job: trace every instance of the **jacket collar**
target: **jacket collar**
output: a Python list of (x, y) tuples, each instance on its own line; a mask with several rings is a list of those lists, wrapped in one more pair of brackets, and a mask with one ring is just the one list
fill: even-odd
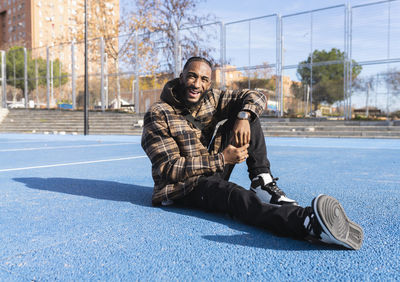
[(180, 113), (186, 110), (187, 110), (185, 105), (181, 99), (180, 94), (180, 83), (179, 78), (176, 78), (166, 83), (161, 93), (160, 97), (161, 101), (162, 101), (168, 104), (174, 108), (177, 113)]

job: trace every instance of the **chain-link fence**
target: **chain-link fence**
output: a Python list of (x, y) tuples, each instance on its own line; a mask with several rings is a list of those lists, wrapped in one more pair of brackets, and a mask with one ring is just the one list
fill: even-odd
[[(340, 5), (287, 15), (275, 14), (227, 23), (217, 22), (179, 30), (141, 34), (133, 33), (113, 38), (96, 38), (88, 41), (89, 109), (94, 110), (122, 109), (142, 113), (153, 103), (158, 100), (163, 85), (169, 80), (179, 75), (185, 59), (192, 55), (205, 55), (214, 62), (213, 77), (214, 87), (229, 89), (249, 88), (259, 90), (267, 96), (268, 103), (264, 113), (273, 116), (325, 116), (346, 118), (379, 116), (386, 117), (400, 109), (399, 93), (400, 83), (400, 17), (400, 0), (391, 0), (354, 6)], [(83, 42), (72, 42), (33, 50), (17, 47), (1, 52), (1, 87), (2, 107), (82, 109), (84, 97), (84, 53), (85, 47)]]

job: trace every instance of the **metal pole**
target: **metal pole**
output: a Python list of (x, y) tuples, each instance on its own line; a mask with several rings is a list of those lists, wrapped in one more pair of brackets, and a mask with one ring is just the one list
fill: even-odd
[[(390, 39), (391, 20), (391, 2), (388, 2), (388, 23), (387, 42), (387, 58), (389, 61), (390, 57), (390, 45), (391, 37)], [(386, 115), (388, 121), (389, 119), (389, 109), (390, 93), (390, 89), (389, 84), (387, 79), (387, 101), (386, 111), (387, 113)], [(387, 64), (387, 75), (389, 75), (390, 69), (389, 64)]]
[(100, 39), (100, 51), (101, 69), (101, 74), (100, 81), (101, 85), (100, 89), (101, 105), (101, 109), (103, 113), (105, 110), (104, 91), (104, 39), (102, 36)]
[(58, 80), (59, 86), (59, 96), (60, 98), (64, 97), (62, 95), (62, 83), (61, 85), (62, 77), (62, 61), (61, 59), (62, 55), (61, 57), (62, 49), (63, 45), (58, 46), (60, 47), (59, 52), (60, 52), (59, 57), (59, 61), (58, 59), (59, 65), (58, 63), (59, 77), (59, 82)]
[(349, 3), (349, 21), (348, 30), (349, 34), (348, 43), (349, 54), (348, 58), (349, 62), (348, 74), (349, 72), (348, 78), (348, 82), (347, 86), (348, 86), (349, 106), (349, 111), (348, 116), (349, 114), (349, 119), (352, 119), (352, 110), (351, 106), (352, 102), (352, 72), (353, 68), (352, 53), (352, 9)]
[(366, 105), (366, 116), (368, 119), (369, 115), (369, 95), (371, 86), (369, 81), (367, 84), (367, 90)]
[(221, 89), (224, 90), (225, 90), (226, 86), (225, 75), (226, 53), (226, 26), (222, 21), (221, 24)]
[(281, 48), (282, 50), (281, 42), (281, 38), (282, 32), (281, 34), (282, 27), (281, 22), (282, 24), (282, 19), (280, 15), (277, 15), (276, 20), (276, 71), (276, 79), (275, 83), (276, 83), (275, 95), (276, 109), (276, 113), (275, 111), (276, 116), (279, 116), (278, 105), (278, 103), (280, 95), (280, 81), (282, 65), (281, 62)]
[(4, 50), (0, 51), (1, 57), (1, 74), (2, 92), (2, 106), (3, 108), (7, 108), (7, 104), (6, 85), (6, 54)]
[(344, 10), (344, 32), (343, 37), (344, 35), (343, 41), (344, 39), (344, 48), (343, 69), (343, 92), (344, 90), (343, 97), (343, 111), (344, 119), (346, 120), (348, 119), (347, 115), (347, 104), (348, 96), (347, 87), (348, 79), (347, 74), (348, 76), (347, 65), (347, 60), (348, 40), (348, 12), (347, 5), (345, 5)]
[(283, 31), (282, 26), (283, 28), (282, 21), (280, 21), (279, 31), (280, 33), (280, 38), (279, 36), (280, 44), (279, 58), (280, 62), (280, 73), (279, 78), (280, 82), (280, 117), (283, 117), (284, 115), (284, 106), (283, 79), (283, 43), (284, 45), (283, 38)]
[(76, 108), (76, 91), (75, 87), (76, 83), (75, 68), (75, 54), (74, 56), (75, 48), (75, 41), (73, 38), (73, 41), (71, 43), (71, 76), (72, 100), (72, 107), (74, 111)]
[(312, 83), (313, 77), (313, 13), (311, 13), (310, 16), (311, 16), (310, 23), (310, 48), (311, 52), (310, 65), (310, 114), (312, 114), (313, 106), (313, 81)]
[(280, 54), (280, 60), (281, 64), (280, 75), (280, 113), (280, 117), (283, 117), (284, 115), (284, 94), (283, 81), (284, 75), (283, 66), (284, 62), (283, 62), (284, 44), (284, 39), (282, 33), (282, 29), (281, 31), (280, 42), (281, 47)]
[(47, 109), (51, 108), (50, 107), (50, 60), (49, 47), (46, 47), (46, 60), (47, 66), (46, 73), (47, 91), (46, 90), (47, 105)]
[(178, 47), (178, 70), (181, 71), (182, 69), (182, 47), (180, 44)]
[(138, 32), (135, 32), (135, 65), (134, 69), (135, 77), (135, 103), (134, 107), (135, 109), (135, 113), (139, 113), (140, 112), (139, 89), (139, 67), (138, 56), (139, 58), (138, 49)]
[(52, 58), (50, 61), (50, 87), (51, 85), (50, 90), (50, 95), (51, 99), (50, 100), (52, 105), (54, 101), (54, 67), (53, 69), (54, 65)]
[(343, 92), (344, 90), (343, 97), (343, 109), (344, 119), (347, 120), (348, 118), (348, 104), (349, 100), (348, 91), (348, 58), (347, 60), (348, 54), (348, 42), (349, 38), (348, 33), (348, 5), (344, 5), (344, 32), (343, 36), (344, 44), (344, 48), (343, 69)]
[(249, 66), (248, 73), (248, 87), (250, 90), (251, 86), (250, 75), (251, 59), (251, 21), (249, 21), (248, 24), (248, 56), (248, 68)]
[[(179, 31), (175, 26), (174, 33), (174, 40), (175, 38), (174, 43), (174, 64), (175, 62), (174, 71), (174, 77), (179, 77), (180, 71), (179, 64)], [(136, 49), (136, 44), (135, 47)]]
[(38, 105), (40, 104), (39, 97), (39, 89), (38, 87), (39, 83), (38, 70), (37, 59), (33, 60), (35, 61), (35, 84), (36, 88), (35, 86), (36, 92), (35, 90), (36, 96), (36, 104)]
[(224, 89), (225, 87), (225, 76), (224, 69), (225, 61), (224, 59), (226, 50), (225, 47), (225, 26), (223, 22), (220, 22), (220, 66), (221, 64), (220, 71), (220, 83), (221, 89)]
[[(13, 53), (13, 72), (14, 86), (13, 84), (14, 88), (13, 93), (15, 92), (16, 84), (16, 70), (15, 55), (15, 50), (11, 53)], [(15, 98), (15, 97), (13, 94), (13, 103)]]
[(107, 53), (105, 53), (104, 56), (104, 71), (105, 75), (104, 80), (105, 86), (104, 84), (105, 92), (105, 107), (107, 110), (109, 106), (108, 89), (108, 70), (107, 66), (108, 60)]
[(25, 104), (25, 108), (28, 108), (28, 85), (27, 64), (27, 52), (26, 48), (23, 48), (24, 52), (24, 90)]
[(84, 3), (84, 32), (85, 30), (84, 39), (84, 135), (88, 135), (89, 133), (88, 112), (88, 97), (89, 93), (88, 84), (88, 62), (87, 33), (87, 0), (85, 0)]

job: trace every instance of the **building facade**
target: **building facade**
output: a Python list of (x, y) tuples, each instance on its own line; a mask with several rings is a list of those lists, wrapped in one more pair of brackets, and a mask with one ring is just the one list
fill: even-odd
[[(84, 0), (0, 0), (0, 50), (7, 50), (14, 46), (21, 46), (31, 50), (33, 58), (40, 57), (45, 58), (48, 56), (46, 48), (50, 47), (50, 60), (59, 59), (63, 65), (66, 72), (71, 73), (71, 42), (76, 41), (75, 58), (82, 58), (84, 50), (83, 46), (84, 34)], [(88, 38), (110, 37), (110, 33), (117, 38), (120, 18), (119, 7), (119, 0), (105, 0), (101, 1), (88, 1)], [(82, 62), (76, 60), (76, 70), (80, 76), (83, 71)], [(93, 48), (99, 49), (98, 42), (90, 42), (89, 44), (96, 45)], [(118, 44), (118, 40), (115, 40), (116, 44)]]
[[(69, 41), (73, 39), (78, 41), (82, 39), (84, 15), (84, 0), (0, 0), (0, 49), (7, 49), (12, 46), (18, 45), (31, 49), (55, 45)], [(88, 1), (89, 18), (89, 24), (96, 25), (93, 27), (89, 27), (92, 35), (91, 37), (97, 37), (98, 25), (95, 21), (100, 21), (106, 16), (112, 26), (118, 26), (120, 14), (119, 11), (119, 0), (105, 0), (103, 1)], [(103, 12), (102, 17), (99, 17), (100, 12)], [(99, 11), (104, 9), (106, 11)]]

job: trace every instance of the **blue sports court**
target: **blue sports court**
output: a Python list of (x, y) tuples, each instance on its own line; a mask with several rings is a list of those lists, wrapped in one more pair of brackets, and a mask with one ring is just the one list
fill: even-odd
[[(267, 231), (245, 225), (224, 215), (173, 207), (155, 208), (151, 206), (152, 183), (150, 163), (140, 145), (140, 136), (95, 136), (0, 134), (0, 267), (0, 281), (58, 281), (100, 280), (105, 281), (132, 280), (159, 281), (181, 280), (284, 281), (350, 280), (367, 281), (400, 280), (400, 217), (399, 213), (400, 191), (399, 163), (400, 155), (400, 139), (340, 139), (266, 138), (273, 175), (280, 178), (278, 184), (285, 192), (304, 206), (320, 193), (332, 195), (340, 200), (349, 217), (364, 228), (364, 243), (360, 251), (343, 250), (275, 236)], [(247, 188), (250, 184), (245, 165), (235, 167), (232, 180)]]

